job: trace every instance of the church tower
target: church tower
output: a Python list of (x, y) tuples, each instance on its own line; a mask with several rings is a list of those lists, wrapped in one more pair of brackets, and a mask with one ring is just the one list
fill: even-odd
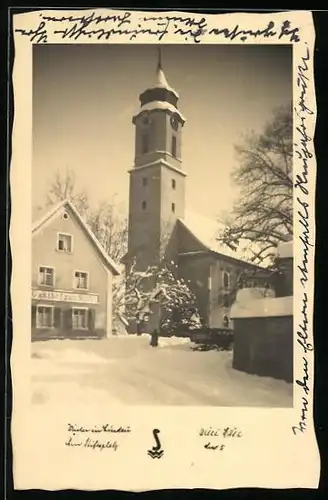
[(154, 83), (139, 95), (140, 107), (132, 120), (135, 127), (135, 150), (134, 165), (130, 172), (128, 251), (129, 260), (136, 259), (136, 269), (144, 270), (150, 265), (158, 265), (164, 257), (173, 258), (176, 251), (174, 237), (176, 222), (177, 218), (184, 218), (185, 202), (185, 174), (182, 169), (181, 160), (181, 137), (185, 120), (178, 108), (178, 94), (167, 82), (162, 66), (161, 53), (159, 48), (158, 61)]

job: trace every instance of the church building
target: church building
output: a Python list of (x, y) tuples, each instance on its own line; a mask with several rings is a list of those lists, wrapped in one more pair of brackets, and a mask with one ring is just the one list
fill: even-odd
[[(137, 270), (143, 270), (152, 265), (158, 265), (165, 259), (176, 262), (179, 276), (189, 281), (190, 286), (196, 297), (199, 311), (205, 326), (211, 328), (231, 328), (230, 315), (233, 293), (240, 274), (245, 270), (255, 271), (258, 267), (243, 261), (242, 249), (233, 250), (217, 241), (219, 223), (196, 213), (186, 207), (185, 198), (187, 179), (187, 167), (183, 166), (182, 157), (182, 141), (186, 119), (178, 107), (179, 95), (168, 83), (162, 67), (160, 53), (154, 82), (140, 94), (140, 107), (133, 117), (133, 123), (135, 127), (135, 145), (134, 164), (130, 172), (128, 250), (125, 262), (128, 270), (134, 258)], [(150, 316), (147, 332), (160, 327), (160, 311)]]

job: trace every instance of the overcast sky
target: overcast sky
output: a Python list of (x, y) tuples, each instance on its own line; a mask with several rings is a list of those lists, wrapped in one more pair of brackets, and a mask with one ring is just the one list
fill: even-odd
[[(128, 171), (133, 165), (134, 143), (134, 127), (131, 121), (133, 113), (139, 106), (138, 95), (153, 82), (157, 61), (157, 46), (129, 44), (119, 45), (46, 45), (34, 45), (33, 67), (33, 206), (43, 205), (49, 183), (57, 169), (64, 172), (68, 168), (76, 172), (77, 188), (85, 188), (92, 204), (115, 197), (126, 212), (128, 208)], [(243, 134), (250, 130), (260, 133), (275, 107), (290, 103), (292, 96), (292, 59), (291, 48), (286, 46), (236, 45), (164, 45), (163, 50), (163, 68), (169, 84), (180, 94), (179, 108), (187, 120), (183, 130), (182, 154), (183, 168), (187, 173), (187, 205), (205, 215), (215, 216), (230, 206), (235, 192), (230, 180), (231, 169), (236, 163), (233, 145), (239, 143)]]

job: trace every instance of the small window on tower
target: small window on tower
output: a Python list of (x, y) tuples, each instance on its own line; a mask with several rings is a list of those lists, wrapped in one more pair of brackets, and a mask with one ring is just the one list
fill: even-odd
[(176, 137), (174, 134), (172, 137), (172, 156), (176, 157), (177, 155), (177, 142)]
[(172, 189), (175, 189), (176, 187), (176, 180), (174, 179), (172, 179)]
[(173, 214), (175, 211), (175, 203), (172, 203), (171, 207)]
[(224, 308), (229, 308), (230, 303), (229, 298), (229, 296), (227, 295), (223, 295), (222, 302)]
[(145, 178), (145, 176), (142, 180), (142, 182), (143, 186), (147, 186), (148, 184), (148, 178)]
[(142, 137), (142, 154), (144, 154), (148, 153), (149, 146), (148, 141), (148, 135), (146, 134), (145, 133)]
[(147, 206), (146, 201), (143, 201), (142, 204), (142, 209), (145, 210)]

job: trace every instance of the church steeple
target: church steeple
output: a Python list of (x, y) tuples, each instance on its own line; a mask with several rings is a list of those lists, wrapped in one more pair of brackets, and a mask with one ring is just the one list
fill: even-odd
[[(165, 75), (163, 68), (162, 48), (158, 47), (158, 56), (154, 82), (144, 91), (139, 96), (141, 108), (138, 114), (144, 110), (155, 109), (156, 107), (156, 103), (166, 103), (167, 105), (166, 109), (171, 111), (172, 113), (176, 113), (182, 125), (186, 121), (178, 109), (178, 102), (179, 96), (175, 89), (170, 86)], [(157, 108), (163, 109), (163, 104), (159, 104)]]
[(173, 93), (177, 98), (179, 97), (177, 93), (174, 89), (170, 87), (168, 83), (163, 69), (162, 60), (162, 50), (160, 46), (158, 48), (158, 59), (156, 71), (155, 80), (153, 87), (154, 88), (158, 88), (165, 89)]
[[(154, 82), (140, 94), (140, 107), (132, 119), (135, 126), (135, 151), (133, 168), (129, 171), (130, 175), (128, 255), (135, 260), (136, 269), (144, 271), (149, 265), (158, 265), (164, 259), (174, 259), (177, 253), (177, 246), (175, 226), (178, 218), (184, 218), (185, 202), (185, 180), (186, 174), (182, 169), (182, 156), (181, 151), (182, 131), (185, 120), (178, 108), (178, 94), (168, 83), (163, 68), (162, 51), (159, 47), (152, 71)], [(153, 314), (153, 321), (158, 320), (158, 316)], [(152, 328), (159, 326), (155, 324)]]
[(157, 71), (161, 71), (162, 69), (162, 51), (160, 45), (158, 48), (158, 60)]

